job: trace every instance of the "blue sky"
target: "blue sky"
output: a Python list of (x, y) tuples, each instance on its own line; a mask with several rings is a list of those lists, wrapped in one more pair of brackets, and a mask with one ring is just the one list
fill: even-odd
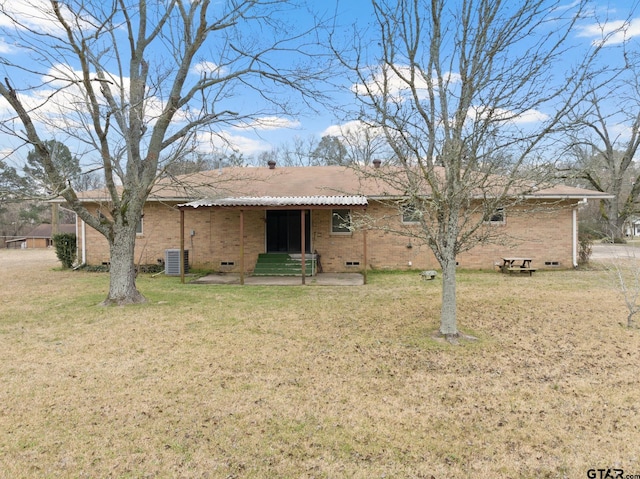
[[(269, 114), (267, 108), (257, 123), (252, 123), (253, 128), (224, 126), (218, 133), (229, 141), (233, 148), (249, 157), (291, 141), (294, 137), (319, 139), (326, 134), (339, 134), (341, 122), (330, 110), (324, 110), (317, 104), (318, 110), (312, 110), (301, 105), (299, 114), (293, 117), (285, 117)], [(581, 21), (571, 40), (575, 45), (587, 46), (601, 38), (602, 33), (621, 26), (628, 18), (631, 11), (636, 10), (636, 15), (632, 16), (625, 29), (625, 37), (614, 37), (610, 39), (611, 55), (604, 57), (603, 61), (619, 61), (615, 48), (624, 39), (637, 46), (640, 38), (640, 14), (636, 0), (614, 0), (609, 1), (596, 1), (592, 3), (592, 16)], [(357, 23), (361, 28), (372, 24), (372, 8), (369, 0), (317, 0), (310, 3), (315, 10), (328, 14), (337, 13), (337, 27), (346, 37), (352, 24)], [(14, 62), (20, 52), (16, 50), (11, 37), (12, 31), (5, 18), (0, 15), (0, 56)], [(2, 0), (18, 14), (27, 16), (31, 25), (42, 28), (32, 10), (33, 5), (44, 0)], [(335, 103), (343, 105), (356, 105), (348, 88), (352, 86), (346, 77), (336, 77), (331, 80), (345, 88), (341, 91), (335, 90), (330, 94)], [(227, 100), (237, 106), (249, 108), (255, 106), (261, 112), (262, 108), (258, 103), (262, 100), (253, 92), (234, 90), (235, 97)], [(310, 25), (310, 18), (305, 10), (293, 10), (288, 12), (290, 24), (299, 26)], [(15, 139), (0, 135), (1, 147), (5, 153), (17, 144)], [(27, 150), (22, 150), (8, 159), (16, 166), (26, 157)], [(1, 66), (3, 77), (8, 76), (15, 82), (17, 77), (15, 72)], [(544, 116), (545, 112), (531, 112), (527, 120), (535, 123), (537, 113)], [(0, 101), (0, 115), (6, 118), (6, 105)], [(214, 68), (203, 60), (199, 69)], [(277, 60), (286, 63), (288, 57), (280, 56)], [(570, 6), (574, 0), (567, 0), (565, 5)], [(633, 48), (640, 53), (640, 47)]]
[[(570, 52), (574, 57), (567, 56), (564, 66), (580, 61), (579, 54), (608, 34), (607, 45), (600, 60), (602, 65), (615, 64), (623, 60), (619, 46), (626, 41), (630, 48), (640, 54), (640, 8), (638, 0), (591, 1), (586, 16), (578, 24), (569, 41), (573, 47)], [(339, 135), (344, 124), (329, 113), (298, 118), (299, 129), (275, 131), (266, 138), (277, 145), (278, 141), (286, 141), (295, 135), (311, 135), (317, 138), (327, 134)], [(369, 26), (371, 32), (375, 33), (376, 27), (370, 0), (338, 0), (336, 7), (338, 14), (338, 24), (347, 34), (350, 24), (357, 23), (360, 28)], [(548, 112), (537, 112), (533, 111), (523, 116), (522, 121), (534, 124), (539, 119), (545, 116)], [(353, 104), (353, 96), (347, 92), (340, 92), (336, 95), (346, 104)], [(579, 2), (572, 0), (558, 2), (558, 10), (573, 7)], [(352, 89), (358, 87), (345, 82)], [(378, 38), (372, 38), (373, 43)]]

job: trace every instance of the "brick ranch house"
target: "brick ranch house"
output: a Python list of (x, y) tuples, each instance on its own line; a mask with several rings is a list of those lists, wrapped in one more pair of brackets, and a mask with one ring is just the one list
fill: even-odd
[[(313, 265), (317, 253), (323, 272), (355, 272), (370, 269), (434, 269), (439, 265), (427, 246), (415, 244), (407, 237), (377, 229), (348, 229), (343, 220), (362, 213), (396, 223), (394, 227), (416, 227), (396, 206), (401, 196), (370, 176), (365, 179), (352, 169), (336, 166), (298, 167), (276, 167), (272, 163), (268, 167), (246, 168), (225, 168), (160, 181), (149, 196), (138, 229), (136, 244), (136, 262), (140, 264), (156, 264), (165, 260), (167, 250), (185, 251), (189, 267), (215, 272), (255, 273), (259, 256), (268, 253), (287, 253), (302, 256), (302, 243), (306, 260)], [(520, 205), (500, 210), (487, 227), (496, 228), (512, 239), (507, 246), (495, 244), (481, 245), (458, 257), (460, 268), (490, 269), (505, 256), (529, 256), (537, 268), (570, 268), (577, 265), (577, 209), (589, 199), (599, 199), (607, 196), (595, 191), (564, 186), (555, 186), (535, 191)], [(79, 260), (91, 266), (109, 261), (108, 243), (99, 233), (78, 220)], [(81, 193), (81, 199), (90, 211), (108, 215), (109, 203), (103, 190)], [(541, 208), (542, 203), (554, 206)]]

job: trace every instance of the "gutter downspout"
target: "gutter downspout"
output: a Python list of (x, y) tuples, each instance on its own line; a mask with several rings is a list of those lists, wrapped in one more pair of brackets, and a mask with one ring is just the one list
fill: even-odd
[[(81, 257), (81, 261), (72, 269), (75, 271), (85, 266), (86, 264), (86, 242), (85, 238), (86, 232), (86, 228), (84, 220), (79, 220), (83, 222), (81, 227), (82, 235), (82, 239), (80, 249)], [(79, 218), (76, 214), (76, 239), (78, 236), (79, 231), (78, 222)]]
[(576, 268), (578, 267), (577, 258), (577, 204), (572, 210), (572, 257), (573, 267)]
[(179, 268), (180, 274), (181, 284), (185, 284), (184, 256), (184, 228), (185, 224), (184, 215), (184, 209), (180, 208), (180, 241), (179, 264)]
[(584, 198), (575, 204), (572, 209), (572, 257), (573, 267), (576, 268), (578, 267), (578, 251), (577, 253), (578, 245), (578, 234), (577, 213), (578, 209), (582, 206), (587, 204), (587, 200), (588, 199)]
[(86, 264), (86, 224), (84, 220), (80, 220), (82, 221), (82, 244), (81, 248), (82, 262), (83, 265)]

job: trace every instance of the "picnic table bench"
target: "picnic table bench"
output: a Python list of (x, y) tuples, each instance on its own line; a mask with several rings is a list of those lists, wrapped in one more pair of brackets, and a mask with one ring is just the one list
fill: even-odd
[(503, 259), (503, 263), (500, 267), (502, 273), (507, 273), (507, 272), (511, 274), (515, 272), (523, 273), (527, 273), (531, 276), (537, 269), (531, 267), (532, 258), (514, 257), (507, 257)]
[(437, 273), (436, 271), (432, 270), (425, 270), (427, 271), (422, 271), (420, 274), (421, 279), (424, 280), (432, 280), (436, 277)]

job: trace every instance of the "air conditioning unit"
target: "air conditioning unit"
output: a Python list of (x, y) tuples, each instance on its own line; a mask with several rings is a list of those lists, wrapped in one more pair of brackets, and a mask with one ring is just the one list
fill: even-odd
[[(165, 252), (165, 274), (172, 276), (180, 276), (180, 249), (166, 249)], [(183, 262), (184, 266), (184, 272), (188, 273), (189, 269), (188, 250), (184, 250)]]

